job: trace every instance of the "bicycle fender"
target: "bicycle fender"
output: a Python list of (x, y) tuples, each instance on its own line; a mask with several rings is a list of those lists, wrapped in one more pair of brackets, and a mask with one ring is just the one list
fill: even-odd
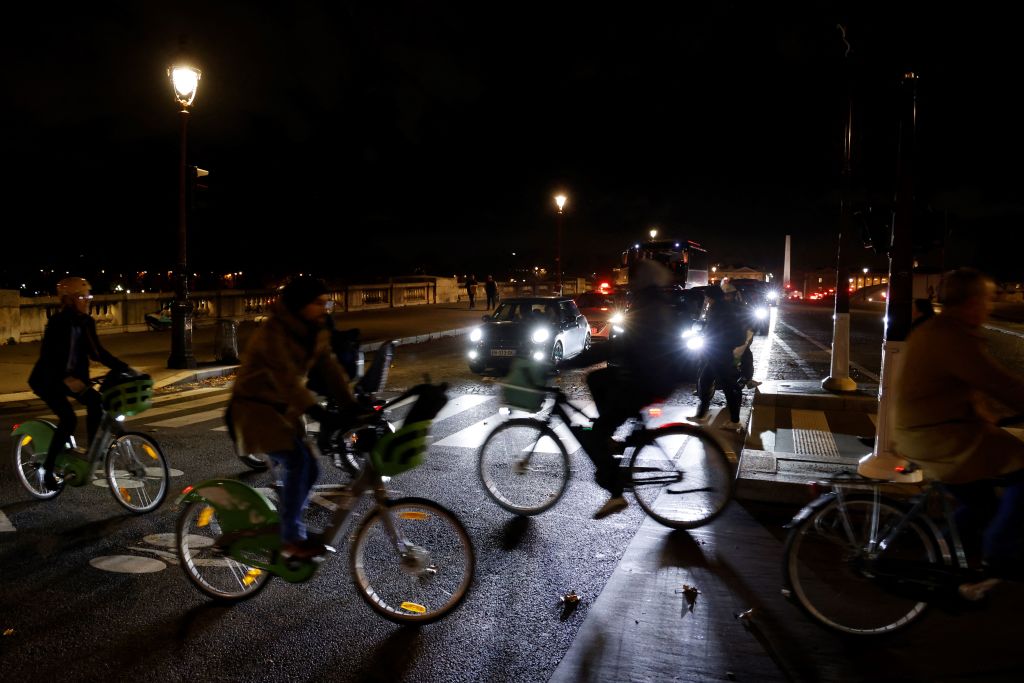
[(829, 503), (836, 498), (836, 493), (830, 491), (820, 496), (813, 501), (806, 505), (786, 524), (782, 527), (788, 529), (793, 528)]
[(176, 505), (192, 502), (204, 502), (215, 509), (222, 528), (226, 531), (233, 531), (247, 527), (273, 524), (279, 522), (279, 515), (273, 503), (260, 492), (239, 481), (227, 479), (214, 479), (186, 488), (176, 501)]
[(31, 419), (17, 425), (11, 430), (12, 438), (17, 437), (30, 437), (31, 441), (35, 443), (37, 453), (47, 453), (51, 442), (57, 427), (49, 421), (37, 419)]

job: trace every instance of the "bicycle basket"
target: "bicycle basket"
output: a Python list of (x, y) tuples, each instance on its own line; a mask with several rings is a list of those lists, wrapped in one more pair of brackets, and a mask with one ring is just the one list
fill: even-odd
[(102, 397), (104, 408), (109, 412), (118, 416), (132, 416), (143, 412), (152, 406), (153, 381), (148, 376), (134, 378), (102, 389)]
[(422, 464), (428, 445), (428, 436), (431, 420), (425, 420), (405, 425), (396, 432), (387, 434), (376, 443), (370, 454), (370, 460), (375, 470), (384, 476), (393, 476), (414, 468)]
[(515, 359), (511, 365), (505, 382), (501, 383), (504, 403), (515, 408), (533, 413), (540, 409), (548, 393), (545, 387), (546, 376), (550, 366), (522, 359)]

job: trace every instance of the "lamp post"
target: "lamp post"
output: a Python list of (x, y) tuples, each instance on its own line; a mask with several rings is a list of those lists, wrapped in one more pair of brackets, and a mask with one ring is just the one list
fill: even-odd
[(197, 366), (192, 347), (192, 328), (191, 303), (188, 298), (186, 246), (187, 228), (187, 204), (186, 200), (187, 180), (187, 127), (191, 106), (195, 98), (201, 73), (198, 69), (183, 65), (174, 65), (167, 70), (179, 108), (180, 134), (178, 256), (176, 265), (175, 298), (171, 313), (172, 323), (171, 351), (168, 360), (168, 369), (191, 369)]
[(563, 222), (563, 211), (567, 198), (565, 194), (560, 194), (553, 197), (557, 207), (557, 236), (556, 259), (556, 278), (558, 294), (562, 295), (562, 264), (561, 255)]
[(655, 239), (659, 231), (655, 228), (649, 229), (649, 233), (651, 240)]

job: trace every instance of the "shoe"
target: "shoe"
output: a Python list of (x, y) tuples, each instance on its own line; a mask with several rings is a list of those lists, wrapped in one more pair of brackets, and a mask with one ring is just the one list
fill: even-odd
[(745, 386), (749, 389), (753, 389), (761, 385), (763, 383), (752, 379), (746, 382)]
[(702, 415), (697, 415), (685, 418), (688, 421), (693, 422), (698, 424), (705, 425), (709, 423), (710, 417), (710, 413), (707, 412)]
[(617, 495), (609, 498), (593, 515), (593, 519), (599, 520), (622, 511), (628, 507), (628, 503), (622, 495)]
[(742, 430), (742, 425), (738, 422), (730, 420), (725, 423), (719, 426), (719, 428), (726, 431), (732, 431), (737, 432)]
[(1002, 584), (1002, 580), (998, 578), (989, 578), (978, 582), (962, 584), (958, 586), (957, 591), (958, 595), (963, 599), (969, 602), (975, 603), (985, 600), (991, 591)]
[(46, 488), (52, 491), (59, 490), (63, 485), (63, 479), (51, 471), (44, 471), (43, 483)]
[(327, 550), (323, 543), (308, 538), (297, 542), (286, 542), (282, 545), (281, 556), (285, 558), (290, 558), (302, 560), (311, 560), (325, 554)]

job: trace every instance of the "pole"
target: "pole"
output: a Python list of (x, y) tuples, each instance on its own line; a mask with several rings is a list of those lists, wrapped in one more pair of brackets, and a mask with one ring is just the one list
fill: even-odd
[(560, 207), (557, 212), (557, 232), (556, 271), (557, 291), (558, 295), (562, 295), (562, 259), (561, 261), (562, 245), (563, 217), (563, 211)]
[[(905, 341), (910, 329), (912, 318), (913, 280), (913, 254), (912, 249), (914, 170), (916, 146), (916, 101), (917, 75), (911, 72), (904, 74), (901, 86), (900, 123), (898, 162), (898, 181), (891, 237), (889, 278), (886, 310), (876, 439), (872, 453), (861, 459), (858, 470), (863, 476), (891, 479), (893, 468), (906, 462), (892, 449), (893, 394), (904, 359)], [(913, 476), (904, 476), (900, 481), (913, 481)]]
[(849, 294), (849, 272), (848, 265), (844, 260), (843, 241), (849, 234), (849, 210), (851, 179), (852, 135), (852, 80), (849, 59), (849, 43), (846, 43), (845, 28), (840, 26), (846, 46), (847, 113), (844, 129), (844, 149), (843, 153), (838, 243), (837, 248), (837, 265), (835, 291), (834, 317), (830, 375), (822, 381), (822, 387), (828, 391), (848, 392), (857, 390), (857, 384), (849, 375), (849, 360), (850, 352), (849, 343), (850, 321)]
[(189, 113), (184, 107), (180, 112), (179, 197), (178, 249), (175, 284), (175, 299), (172, 309), (172, 327), (171, 350), (168, 360), (168, 369), (191, 369), (197, 367), (192, 347), (192, 329), (191, 304), (188, 298), (186, 247), (187, 231), (187, 168), (186, 164), (187, 150), (187, 129)]

